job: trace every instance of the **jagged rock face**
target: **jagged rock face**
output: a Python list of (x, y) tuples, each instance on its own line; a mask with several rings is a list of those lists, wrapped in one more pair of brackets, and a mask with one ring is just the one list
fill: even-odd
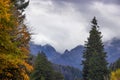
[[(84, 47), (80, 45), (76, 47), (69, 51), (67, 50), (64, 51), (64, 53), (60, 53), (55, 50), (55, 48), (50, 45), (47, 45), (49, 44), (43, 46), (39, 45), (36, 45), (31, 43), (30, 45), (30, 49), (32, 54), (37, 55), (37, 54), (39, 51), (43, 51), (51, 62), (56, 64), (67, 65), (77, 68), (81, 69), (82, 67), (81, 63), (82, 59), (82, 55), (83, 53)], [(107, 53), (108, 58), (107, 59), (109, 63), (115, 62), (120, 56), (120, 40), (116, 39), (113, 39), (110, 43), (105, 43), (105, 50)]]

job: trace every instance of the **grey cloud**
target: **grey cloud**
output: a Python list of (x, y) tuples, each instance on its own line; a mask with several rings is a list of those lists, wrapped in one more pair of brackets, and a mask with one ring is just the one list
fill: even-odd
[(94, 0), (53, 0), (51, 1), (60, 2), (66, 2), (69, 3), (67, 2), (74, 3), (88, 3), (92, 1), (96, 1)]
[(98, 1), (101, 2), (108, 4), (118, 4), (119, 5), (120, 4), (120, 0), (52, 0), (52, 1), (57, 3), (60, 4), (58, 3), (62, 4), (67, 3), (72, 3), (77, 5), (86, 4), (91, 4), (89, 3), (93, 2), (97, 1), (98, 3)]
[(113, 0), (107, 1), (109, 2), (102, 0), (31, 0), (30, 4), (27, 10), (26, 11), (26, 17), (30, 26), (32, 26), (34, 30), (32, 31), (36, 34), (34, 35), (32, 35), (32, 39), (35, 43), (39, 44), (43, 44), (47, 43), (52, 45), (53, 46), (58, 50), (56, 51), (61, 51), (63, 52), (66, 48), (69, 49), (70, 49), (80, 44), (83, 45), (85, 40), (87, 40), (87, 39), (91, 26), (90, 22), (93, 17), (96, 16), (98, 20), (98, 22), (100, 26), (100, 30), (102, 31), (103, 35), (103, 40), (104, 42), (110, 40), (114, 38), (120, 38), (119, 33), (120, 35), (119, 28), (120, 30), (120, 25), (119, 21), (120, 17), (119, 12), (120, 14), (119, 8), (120, 8), (117, 4), (117, 0), (114, 0), (114, 4), (113, 5)]
[(116, 4), (120, 5), (120, 0), (103, 0), (103, 2), (107, 3)]

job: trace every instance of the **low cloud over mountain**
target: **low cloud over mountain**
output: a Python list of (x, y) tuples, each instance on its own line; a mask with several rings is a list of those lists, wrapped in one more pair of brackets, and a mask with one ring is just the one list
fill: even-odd
[[(68, 65), (73, 67), (81, 69), (82, 67), (81, 63), (82, 59), (82, 58), (84, 47), (80, 45), (74, 48), (69, 51), (70, 50), (65, 50), (64, 53), (60, 53), (55, 50), (54, 47), (53, 47), (50, 45), (45, 45), (43, 46), (39, 45), (31, 44), (30, 49), (32, 54), (36, 55), (39, 51), (41, 51), (45, 52), (46, 55), (50, 61), (56, 64), (64, 65)], [(120, 40), (116, 39), (114, 39), (109, 43), (105, 43), (105, 50), (107, 53), (107, 57), (108, 55), (107, 60), (110, 64), (111, 63), (115, 62), (119, 57), (120, 59)]]
[(33, 35), (30, 37), (32, 37), (32, 41), (36, 43), (36, 44), (40, 44), (44, 45), (45, 44), (49, 44), (56, 48), (57, 51), (62, 52), (67, 48), (69, 50), (73, 48), (79, 44), (82, 45), (84, 44), (84, 41), (86, 41), (90, 30), (91, 26), (90, 22), (94, 16), (96, 16), (98, 20), (98, 24), (100, 27), (100, 31), (102, 31), (103, 37), (103, 41), (106, 42), (112, 40), (113, 38), (117, 38), (120, 39), (120, 35), (119, 37), (120, 31), (120, 21), (119, 23), (120, 17), (120, 0), (31, 0), (30, 3), (30, 4), (26, 11), (26, 17), (27, 21), (26, 23), (33, 27), (31, 31), (32, 31)]

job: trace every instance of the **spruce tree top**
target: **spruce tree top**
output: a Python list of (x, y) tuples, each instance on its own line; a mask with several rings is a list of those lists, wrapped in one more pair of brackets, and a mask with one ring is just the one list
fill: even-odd
[(106, 52), (104, 50), (104, 44), (103, 46), (101, 32), (99, 31), (99, 27), (97, 23), (96, 17), (95, 16), (91, 22), (92, 23), (92, 27), (89, 33), (88, 41), (87, 41), (85, 45), (85, 49), (83, 55), (84, 60), (83, 61), (83, 79), (86, 80), (104, 80), (104, 76), (108, 75), (108, 72), (107, 65), (108, 64), (106, 60), (107, 55), (106, 57)]
[(97, 21), (95, 16), (91, 22), (93, 24), (97, 26)]
[(86, 47), (86, 52), (84, 53), (92, 54), (92, 52), (103, 53), (104, 53), (104, 46), (102, 42), (102, 38), (101, 33), (98, 29), (99, 29), (99, 27), (95, 16), (91, 22), (92, 24), (92, 28), (89, 33), (90, 33), (88, 40), (88, 42), (87, 40), (85, 47), (86, 45), (85, 49)]

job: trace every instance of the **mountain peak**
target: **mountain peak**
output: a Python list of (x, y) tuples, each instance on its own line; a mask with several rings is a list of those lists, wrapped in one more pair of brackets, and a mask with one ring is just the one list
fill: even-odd
[(56, 51), (54, 47), (49, 44), (44, 45), (42, 46), (44, 49), (52, 51)]
[(64, 52), (64, 54), (69, 53), (69, 50), (67, 48)]

